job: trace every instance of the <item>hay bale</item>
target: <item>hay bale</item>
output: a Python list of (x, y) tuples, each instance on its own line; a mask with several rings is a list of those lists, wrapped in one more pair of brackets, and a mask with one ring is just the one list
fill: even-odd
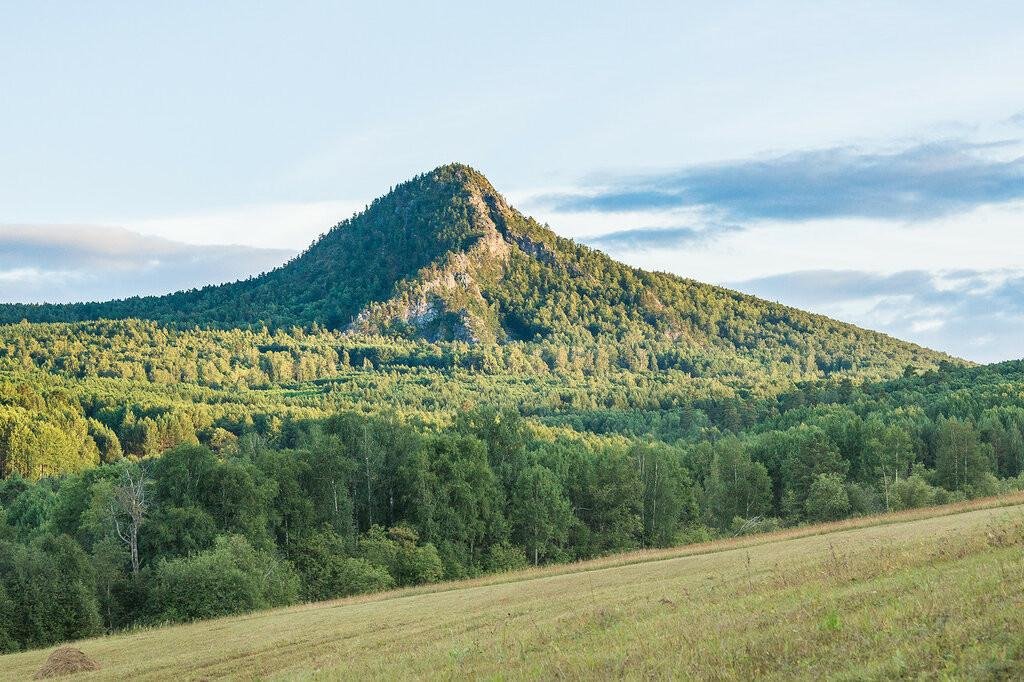
[(43, 679), (57, 677), (87, 671), (95, 671), (100, 669), (99, 663), (89, 657), (80, 650), (72, 647), (65, 646), (57, 649), (48, 657), (44, 666), (36, 672), (33, 679)]

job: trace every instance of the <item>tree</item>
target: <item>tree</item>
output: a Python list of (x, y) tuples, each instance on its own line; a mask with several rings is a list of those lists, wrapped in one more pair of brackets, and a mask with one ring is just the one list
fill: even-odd
[(27, 545), (0, 542), (0, 577), (9, 602), (13, 602), (13, 619), (6, 621), (7, 636), (26, 648), (42, 647), (57, 642), (87, 637), (100, 633), (101, 623), (95, 593), (94, 575), (87, 556), (78, 544), (66, 535), (42, 537)]
[(609, 448), (595, 452), (582, 445), (563, 449), (562, 454), (569, 458), (562, 480), (576, 517), (585, 524), (585, 537), (579, 537), (577, 549), (582, 555), (593, 555), (639, 547), (642, 541), (643, 527), (643, 490), (635, 462), (622, 450)]
[(213, 453), (206, 447), (190, 445), (183, 445), (164, 452), (152, 465), (152, 473), (155, 497), (164, 505), (180, 507), (201, 506), (208, 503), (209, 496), (205, 494), (218, 463)]
[(786, 491), (790, 494), (789, 509), (790, 513), (805, 511), (807, 500), (813, 484), (821, 474), (835, 474), (842, 481), (850, 465), (840, 455), (838, 451), (819, 427), (801, 426), (786, 433), (790, 443), (790, 451), (783, 465), (783, 473)]
[(128, 547), (133, 575), (138, 576), (140, 570), (139, 533), (149, 509), (149, 482), (145, 477), (143, 470), (138, 465), (130, 465), (122, 468), (120, 479), (117, 484), (111, 486), (106, 502), (110, 520), (118, 537)]
[(206, 479), (200, 481), (201, 494), (203, 502), (202, 506), (213, 518), (219, 532), (228, 535), (243, 535), (256, 547), (267, 550), (274, 544), (268, 532), (268, 516), (271, 510), (269, 505), (276, 495), (276, 482), (266, 477), (252, 462), (245, 459), (234, 459), (219, 462)]
[(771, 510), (771, 482), (764, 464), (752, 461), (737, 438), (726, 438), (715, 445), (715, 452), (707, 485), (708, 509), (719, 529), (729, 528), (735, 518), (749, 519), (769, 514)]
[(461, 414), (457, 421), (457, 428), (470, 435), (474, 435), (486, 444), (488, 458), (492, 468), (506, 486), (510, 485), (520, 470), (527, 466), (525, 446), (529, 441), (530, 437), (525, 423), (518, 413), (508, 410), (500, 410), (486, 405), (471, 412)]
[(953, 418), (939, 419), (936, 435), (936, 479), (939, 484), (950, 490), (968, 491), (983, 484), (985, 476), (991, 472), (991, 447), (981, 443), (977, 431), (972, 423)]
[(271, 532), (275, 537), (276, 543), (282, 550), (286, 556), (291, 557), (294, 542), (301, 536), (304, 530), (313, 527), (315, 513), (313, 504), (303, 484), (308, 475), (307, 462), (292, 450), (260, 452), (257, 458), (257, 465), (266, 479), (274, 481), (274, 496), (268, 505), (268, 521)]
[(643, 542), (645, 546), (668, 546), (674, 543), (681, 526), (695, 521), (698, 515), (697, 505), (689, 475), (681, 463), (681, 453), (674, 449), (660, 444), (635, 445), (631, 450), (631, 454), (636, 460), (639, 472), (643, 503), (641, 513), (643, 528)]
[(428, 440), (428, 457), (434, 485), (434, 506), (433, 523), (422, 535), (437, 546), (449, 577), (461, 577), (481, 570), (483, 556), (489, 546), (504, 541), (507, 536), (507, 528), (503, 512), (505, 502), (504, 493), (488, 462), (486, 449), (481, 441), (472, 437), (441, 435)]
[(327, 524), (345, 541), (347, 547), (354, 547), (355, 528), (353, 503), (350, 493), (350, 480), (356, 465), (345, 456), (343, 447), (337, 438), (317, 432), (305, 445), (298, 455), (306, 461), (304, 487), (312, 504), (316, 526)]
[(524, 547), (534, 566), (542, 561), (558, 558), (573, 518), (569, 503), (556, 476), (548, 469), (539, 465), (533, 465), (520, 471), (510, 492), (509, 510), (513, 540)]
[(198, 506), (182, 507), (158, 505), (147, 517), (141, 530), (140, 551), (142, 558), (151, 563), (158, 559), (192, 555), (208, 549), (213, 545), (217, 534), (215, 522), (208, 512)]
[(862, 471), (865, 482), (871, 477), (879, 483), (884, 497), (887, 511), (891, 509), (890, 488), (899, 480), (908, 476), (915, 458), (912, 441), (906, 430), (899, 426), (884, 426), (878, 419), (868, 420), (866, 426), (867, 436), (865, 441)]
[(378, 526), (373, 526), (359, 541), (359, 552), (369, 563), (386, 567), (398, 586), (407, 586), (435, 582), (443, 577), (444, 569), (436, 548), (431, 544), (418, 545), (419, 537), (415, 531), (407, 527), (394, 527), (386, 531)]

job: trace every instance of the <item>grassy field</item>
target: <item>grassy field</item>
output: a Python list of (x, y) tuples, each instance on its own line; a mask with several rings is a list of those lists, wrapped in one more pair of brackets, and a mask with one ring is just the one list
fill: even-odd
[[(1020, 496), (800, 529), (703, 545), (617, 556), (583, 564), (488, 577), (484, 579), (293, 608), (83, 641), (76, 645), (102, 664), (104, 670), (75, 679), (200, 679), (224, 676), (243, 679), (492, 678), (811, 678), (862, 679), (923, 678), (1017, 679), (1024, 677), (1024, 499)], [(50, 649), (0, 657), (0, 680), (30, 679)]]

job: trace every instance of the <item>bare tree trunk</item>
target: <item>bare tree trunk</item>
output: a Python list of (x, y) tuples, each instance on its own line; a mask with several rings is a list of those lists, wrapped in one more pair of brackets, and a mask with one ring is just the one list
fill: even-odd
[[(114, 490), (114, 496), (111, 502), (111, 514), (117, 535), (129, 548), (133, 575), (138, 576), (140, 569), (140, 560), (138, 548), (138, 537), (148, 506), (145, 477), (140, 469), (137, 474), (126, 468), (119, 484)], [(122, 517), (126, 517), (122, 525)]]

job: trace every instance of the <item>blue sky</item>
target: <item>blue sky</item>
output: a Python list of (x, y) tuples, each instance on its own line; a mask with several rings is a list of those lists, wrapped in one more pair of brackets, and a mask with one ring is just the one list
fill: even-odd
[(450, 160), (478, 167), (522, 209), (546, 221), (558, 232), (597, 246), (630, 263), (723, 284), (879, 329), (982, 362), (1024, 356), (1024, 59), (1024, 5), (1015, 2), (951, 3), (518, 3), (501, 7), (479, 4), (265, 3), (38, 3), (0, 3), (0, 300), (67, 300), (159, 292), (260, 272), (401, 180)]

